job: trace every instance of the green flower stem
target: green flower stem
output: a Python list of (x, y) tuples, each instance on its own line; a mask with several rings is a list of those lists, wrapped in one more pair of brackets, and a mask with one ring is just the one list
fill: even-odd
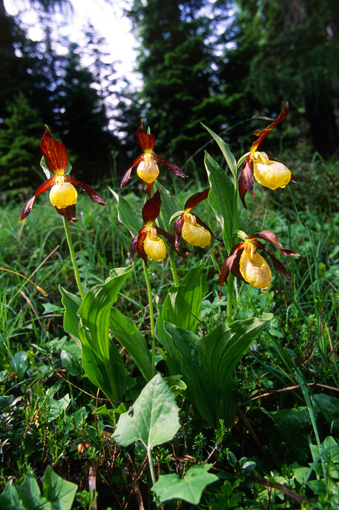
[(175, 261), (174, 250), (172, 247), (169, 247), (169, 251), (168, 249), (169, 254), (171, 269), (173, 278), (174, 286), (177, 287), (179, 286), (179, 281), (177, 272), (176, 267)]
[(150, 315), (151, 335), (152, 337), (152, 377), (156, 376), (155, 375), (155, 333), (154, 320), (153, 305), (153, 301), (150, 281), (147, 268), (145, 263), (143, 260), (143, 266), (145, 278), (148, 294), (149, 305)]
[(233, 291), (234, 281), (233, 283), (234, 278), (233, 274), (230, 273), (228, 276), (227, 285), (227, 317), (226, 321), (227, 325), (231, 324), (232, 320), (232, 307)]
[(67, 220), (63, 216), (63, 222), (70, 253), (71, 258), (75, 275), (76, 282), (82, 299), (84, 299), (85, 294), (82, 288), (78, 267), (76, 261), (75, 253), (69, 229)]

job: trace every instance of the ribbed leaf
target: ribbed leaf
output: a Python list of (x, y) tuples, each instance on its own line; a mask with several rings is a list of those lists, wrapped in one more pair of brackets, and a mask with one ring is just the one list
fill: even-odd
[(80, 319), (79, 328), (79, 334), (82, 345), (82, 355), (83, 365), (86, 373), (92, 382), (101, 388), (111, 401), (121, 401), (125, 390), (126, 374), (123, 361), (113, 340), (110, 336), (111, 309), (123, 284), (131, 271), (133, 266), (125, 268), (119, 268), (111, 271), (110, 277), (106, 280), (104, 284), (97, 285), (88, 291), (78, 312)]
[(141, 218), (141, 214), (140, 217), (136, 215), (128, 201), (118, 194), (113, 190), (109, 188), (115, 199), (117, 203), (118, 219), (130, 232), (133, 238), (136, 236), (143, 225)]
[(235, 179), (237, 179), (237, 165), (236, 160), (227, 143), (212, 130), (203, 124), (202, 124), (204, 128), (208, 131), (217, 143), (224, 157), (229, 168)]
[(151, 355), (147, 347), (145, 339), (143, 335), (136, 326), (134, 322), (117, 310), (114, 307), (111, 311), (110, 319), (110, 328), (115, 337), (117, 338), (123, 347), (125, 347), (128, 353), (132, 357), (146, 381), (148, 382), (152, 377), (152, 370)]
[(81, 298), (69, 292), (61, 286), (59, 286), (60, 293), (62, 294), (62, 303), (65, 309), (64, 318), (64, 330), (77, 342), (78, 346), (80, 342), (78, 328), (80, 320), (77, 314), (78, 310), (81, 305)]
[(162, 310), (162, 315), (163, 321), (166, 321), (184, 329), (194, 332), (199, 322), (201, 313), (201, 307), (202, 301), (208, 289), (207, 280), (203, 273), (205, 266), (198, 266), (188, 271), (188, 272), (178, 287), (172, 287), (167, 294)]
[(113, 407), (117, 407), (121, 402), (123, 398), (123, 394), (126, 388), (126, 379), (128, 374), (122, 358), (112, 340), (110, 340), (109, 358), (105, 359), (101, 357), (93, 350), (85, 345), (82, 346), (82, 361), (83, 367), (87, 376), (94, 385), (100, 388), (111, 402)]
[(118, 268), (112, 271), (110, 277), (106, 279), (105, 283), (97, 285), (90, 289), (87, 293), (78, 312), (80, 319), (79, 330), (81, 342), (89, 347), (103, 359), (107, 359), (109, 355), (109, 349), (110, 343), (109, 338), (110, 312), (113, 304), (116, 300), (119, 292), (123, 284), (132, 270), (133, 266), (123, 268)]
[(208, 200), (222, 228), (225, 245), (229, 252), (233, 246), (233, 224), (234, 204), (235, 190), (234, 186), (222, 168), (211, 157), (206, 151), (205, 154), (205, 164), (207, 173), (211, 188)]
[(162, 186), (155, 180), (154, 186), (155, 190), (161, 188), (161, 202), (162, 200), (160, 215), (157, 221), (160, 227), (171, 234), (173, 230), (173, 223), (170, 228), (169, 223), (170, 219), (177, 211), (177, 207), (175, 202), (172, 196), (168, 190)]
[(164, 328), (169, 338), (169, 342), (175, 350), (177, 362), (176, 370), (183, 375), (183, 379), (187, 385), (186, 393), (189, 401), (195, 403), (201, 415), (209, 424), (213, 426), (215, 422), (214, 417), (214, 394), (210, 391), (211, 385), (207, 372), (198, 357), (198, 353), (200, 345), (200, 338), (196, 335), (189, 331), (179, 328), (172, 324), (165, 322)]

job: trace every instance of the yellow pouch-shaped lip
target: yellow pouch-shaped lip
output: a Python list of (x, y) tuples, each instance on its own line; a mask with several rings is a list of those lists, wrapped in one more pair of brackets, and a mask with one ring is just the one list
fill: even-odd
[(78, 194), (76, 189), (71, 183), (65, 182), (63, 183), (57, 184), (52, 187), (50, 191), (49, 197), (51, 204), (59, 209), (63, 209), (69, 206), (76, 204)]
[(292, 174), (286, 166), (279, 162), (269, 160), (268, 156), (263, 152), (254, 152), (252, 157), (253, 167), (253, 173), (256, 180), (260, 184), (273, 190), (280, 188), (285, 188), (292, 178)]
[(240, 257), (239, 266), (240, 272), (246, 282), (252, 286), (260, 289), (264, 292), (266, 292), (271, 282), (272, 274), (270, 268), (264, 258), (256, 252), (256, 248), (250, 241), (244, 245), (243, 251)]
[(152, 260), (160, 261), (164, 259), (166, 255), (166, 246), (164, 242), (161, 238), (157, 236), (157, 232), (155, 228), (149, 227), (148, 231), (143, 244), (144, 250), (148, 258)]
[(157, 178), (159, 174), (159, 169), (156, 161), (151, 159), (151, 155), (145, 155), (145, 160), (140, 162), (137, 168), (137, 174), (141, 180), (149, 184), (155, 181)]
[(210, 244), (211, 240), (211, 236), (210, 232), (196, 222), (196, 218), (193, 214), (189, 213), (184, 213), (184, 219), (182, 229), (182, 236), (185, 241), (195, 246), (203, 248)]

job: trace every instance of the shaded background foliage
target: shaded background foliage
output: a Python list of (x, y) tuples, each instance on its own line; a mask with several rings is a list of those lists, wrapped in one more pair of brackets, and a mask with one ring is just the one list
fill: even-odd
[[(289, 120), (270, 137), (270, 149), (276, 152), (299, 143), (309, 150), (310, 155), (317, 150), (326, 159), (338, 152), (339, 6), (337, 0), (173, 0), (166, 2), (159, 0), (133, 0), (125, 14), (131, 19), (139, 47), (137, 67), (143, 78), (141, 90), (133, 90), (133, 85), (117, 86), (114, 63), (105, 64), (103, 40), (91, 26), (87, 27), (87, 42), (84, 48), (60, 36), (56, 44), (52, 29), (56, 25), (54, 13), (59, 9), (71, 17), (72, 5), (69, 1), (38, 0), (29, 2), (37, 10), (44, 33), (43, 40), (36, 42), (29, 39), (19, 19), (6, 14), (4, 3), (0, 0), (0, 154), (0, 187), (3, 197), (41, 182), (37, 171), (40, 155), (38, 149), (44, 122), (67, 145), (77, 175), (84, 180), (111, 177), (117, 160), (119, 175), (125, 170), (131, 156), (137, 153), (135, 133), (142, 117), (157, 137), (156, 151), (168, 158), (175, 158), (179, 165), (183, 165), (188, 156), (198, 152), (209, 139), (199, 124), (204, 123), (225, 137), (235, 151), (247, 151), (252, 141), (251, 134), (258, 125), (257, 115), (275, 116), (287, 99), (291, 106)], [(91, 58), (92, 65), (84, 67), (82, 60), (84, 53)]]

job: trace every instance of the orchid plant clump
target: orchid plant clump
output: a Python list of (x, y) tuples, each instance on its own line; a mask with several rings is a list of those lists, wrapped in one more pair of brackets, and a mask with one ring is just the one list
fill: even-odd
[[(272, 318), (271, 313), (233, 322), (234, 310), (233, 296), (234, 278), (264, 292), (268, 290), (272, 281), (272, 270), (260, 252), (269, 257), (275, 270), (286, 279), (293, 279), (284, 266), (262, 243), (269, 243), (287, 257), (299, 256), (296, 252), (283, 247), (273, 232), (265, 230), (249, 235), (239, 230), (238, 196), (244, 205), (247, 191), (255, 198), (253, 191), (254, 177), (258, 183), (271, 189), (284, 188), (294, 177), (284, 164), (270, 160), (266, 153), (256, 151), (258, 146), (271, 130), (286, 117), (289, 108), (286, 104), (277, 119), (264, 130), (254, 132), (258, 138), (247, 155), (240, 159), (239, 167), (227, 144), (211, 130), (207, 129), (221, 149), (233, 179), (206, 152), (204, 161), (210, 186), (188, 198), (182, 211), (178, 211), (168, 190), (156, 183), (159, 173), (158, 163), (165, 165), (176, 177), (187, 177), (179, 167), (154, 153), (155, 136), (145, 131), (143, 124), (137, 130), (136, 139), (144, 154), (137, 157), (124, 175), (121, 184), (123, 189), (130, 180), (132, 169), (137, 165), (137, 174), (145, 187), (146, 199), (142, 209), (143, 222), (133, 214), (127, 201), (112, 190), (118, 209), (118, 218), (131, 232), (130, 263), (128, 267), (113, 269), (105, 282), (83, 292), (67, 222), (74, 222), (77, 193), (74, 186), (81, 186), (95, 203), (105, 205), (100, 195), (92, 188), (67, 174), (68, 160), (66, 148), (46, 130), (41, 143), (42, 167), (53, 173), (23, 208), (20, 221), (24, 220), (31, 211), (37, 195), (50, 189), (50, 201), (63, 218), (80, 296), (61, 288), (62, 300), (65, 308), (64, 329), (75, 339), (82, 350), (83, 367), (89, 379), (105, 393), (113, 408), (122, 412), (126, 409), (124, 402), (127, 385), (127, 375), (122, 352), (129, 354), (148, 386), (161, 378), (157, 372), (157, 362), (161, 356), (165, 364), (168, 384), (175, 394), (182, 394), (210, 426), (217, 428), (222, 420), (227, 426), (231, 425), (236, 411), (232, 381), (232, 373), (251, 343)], [(227, 251), (219, 276), (220, 290), (227, 282), (227, 315), (223, 321), (202, 337), (197, 332), (203, 300), (208, 289), (203, 263), (191, 269), (180, 281), (177, 272), (175, 258), (189, 256), (190, 250), (181, 246), (182, 240), (193, 247), (205, 248), (214, 242)], [(134, 268), (133, 261), (136, 254), (142, 261), (148, 295), (151, 338), (151, 350), (148, 345), (148, 340), (129, 317), (121, 313), (115, 304), (120, 290)], [(148, 268), (148, 261), (161, 262), (169, 253), (174, 284), (168, 291), (158, 311), (156, 322), (153, 309), (154, 299)], [(205, 200), (209, 202), (221, 227), (223, 240), (216, 238), (210, 227), (192, 210)], [(118, 424), (119, 433), (114, 436), (118, 444), (125, 446), (137, 439), (126, 439)], [(149, 458), (152, 480), (155, 484), (150, 447), (144, 444)], [(128, 420), (135, 420), (132, 412), (119, 419), (128, 428)]]

